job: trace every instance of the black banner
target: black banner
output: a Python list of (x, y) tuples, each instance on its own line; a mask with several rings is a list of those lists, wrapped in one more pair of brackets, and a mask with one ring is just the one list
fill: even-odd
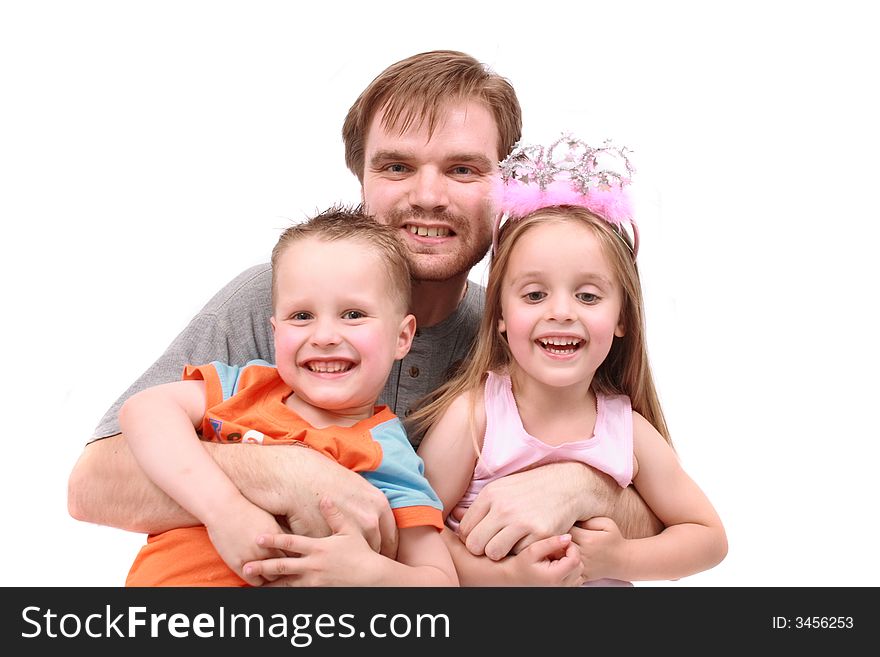
[(217, 647), (218, 642), (264, 646), (316, 654), (345, 654), (351, 650), (413, 655), (416, 651), (494, 649), (516, 655), (535, 649), (651, 648), (699, 654), (740, 649), (855, 649), (876, 636), (874, 588), (736, 588), (637, 587), (601, 589), (262, 589), (5, 588), (1, 607), (2, 645), (17, 655), (29, 650), (83, 649), (88, 654), (118, 654), (133, 647), (191, 654), (193, 647)]

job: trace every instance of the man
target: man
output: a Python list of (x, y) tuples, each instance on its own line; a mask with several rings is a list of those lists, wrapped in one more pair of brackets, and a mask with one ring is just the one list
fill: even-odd
[[(513, 86), (465, 53), (436, 51), (415, 55), (390, 66), (369, 85), (351, 107), (342, 128), (347, 167), (359, 178), (365, 208), (379, 221), (397, 227), (407, 247), (414, 275), (413, 308), (418, 328), (411, 351), (392, 371), (379, 402), (403, 417), (464, 358), (476, 332), (482, 310), (483, 288), (467, 280), (470, 269), (483, 258), (491, 242), (491, 184), (501, 161), (521, 135), (521, 112)], [(274, 362), (271, 331), (270, 266), (265, 264), (245, 271), (214, 296), (153, 366), (109, 409), (70, 475), (68, 507), (73, 518), (149, 534), (199, 523), (151, 483), (136, 464), (117, 425), (118, 408), (127, 397), (146, 386), (179, 379), (184, 365), (217, 361), (241, 363), (258, 358)], [(578, 463), (559, 463), (512, 475), (488, 486), (460, 521), (470, 549), (497, 559), (540, 538), (566, 532), (575, 521), (597, 515), (611, 516), (628, 536), (652, 535), (662, 528), (632, 489), (621, 491), (610, 479)], [(321, 536), (330, 532), (316, 504), (324, 492), (331, 492), (339, 510), (361, 529), (373, 548), (392, 557), (396, 550), (396, 529), (384, 495), (358, 475), (309, 449), (254, 449), (249, 446), (204, 444), (246, 498), (274, 515), (286, 518), (293, 533)]]

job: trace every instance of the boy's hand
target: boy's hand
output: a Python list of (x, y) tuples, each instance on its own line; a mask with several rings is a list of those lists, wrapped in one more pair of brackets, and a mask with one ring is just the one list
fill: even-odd
[(279, 586), (370, 586), (376, 584), (371, 577), (375, 569), (370, 568), (369, 562), (378, 555), (367, 542), (357, 525), (347, 518), (329, 498), (323, 498), (319, 505), (323, 516), (332, 532), (329, 537), (317, 538), (278, 533), (260, 535), (256, 542), (265, 549), (282, 550), (286, 556), (252, 561), (244, 565), (244, 573), (251, 578), (262, 578)]
[(223, 513), (206, 526), (212, 544), (226, 564), (238, 575), (252, 586), (260, 586), (269, 580), (262, 577), (255, 577), (244, 573), (244, 565), (252, 560), (283, 556), (281, 551), (258, 545), (255, 537), (271, 532), (272, 534), (284, 531), (273, 516), (241, 497), (242, 503), (231, 508), (227, 507), (223, 509)]

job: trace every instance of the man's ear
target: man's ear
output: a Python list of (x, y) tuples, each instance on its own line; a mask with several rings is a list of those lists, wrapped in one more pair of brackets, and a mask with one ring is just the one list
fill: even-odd
[(394, 359), (399, 360), (403, 358), (408, 354), (416, 331), (416, 319), (414, 315), (408, 313), (401, 322), (399, 332), (397, 343), (397, 348)]

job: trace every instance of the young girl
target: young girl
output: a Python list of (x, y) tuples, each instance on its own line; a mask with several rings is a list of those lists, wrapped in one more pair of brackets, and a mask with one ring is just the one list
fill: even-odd
[[(725, 530), (711, 503), (682, 467), (673, 448), (655, 389), (646, 353), (642, 296), (636, 260), (638, 241), (625, 190), (631, 171), (624, 149), (595, 148), (565, 136), (550, 147), (517, 148), (502, 164), (501, 211), (487, 288), (485, 316), (467, 366), (410, 419), (429, 429), (419, 449), (428, 478), (443, 503), (447, 526), (456, 531), (458, 519), (486, 484), (508, 474), (551, 461), (580, 461), (605, 472), (624, 488), (631, 483), (667, 528), (656, 537), (627, 540), (609, 517), (585, 518), (566, 535), (548, 537), (496, 562), (470, 553), (461, 539), (445, 531), (462, 585), (537, 585), (628, 584), (628, 580), (672, 580), (715, 566), (727, 555)], [(601, 168), (608, 156), (618, 156), (626, 166), (625, 175)]]

